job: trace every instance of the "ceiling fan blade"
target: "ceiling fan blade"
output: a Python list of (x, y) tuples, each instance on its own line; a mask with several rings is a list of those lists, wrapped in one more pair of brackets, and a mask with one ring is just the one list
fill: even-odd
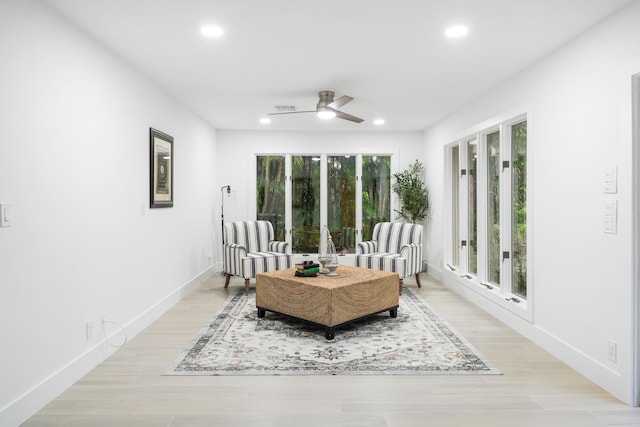
[(307, 113), (316, 113), (316, 110), (311, 110), (307, 111), (293, 111), (285, 112), (269, 113), (266, 115), (283, 115), (288, 114)]
[(326, 105), (329, 107), (333, 109), (336, 109), (341, 107), (351, 101), (354, 98), (344, 95), (346, 96), (341, 96), (341, 97)]
[(339, 111), (331, 109), (336, 112), (336, 117), (354, 122), (359, 123), (363, 122), (364, 120), (355, 116)]

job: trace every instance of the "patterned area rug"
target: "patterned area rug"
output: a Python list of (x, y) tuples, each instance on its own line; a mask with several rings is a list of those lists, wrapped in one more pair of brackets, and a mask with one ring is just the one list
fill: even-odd
[(427, 303), (410, 288), (405, 288), (401, 297), (397, 318), (391, 318), (388, 311), (336, 329), (334, 340), (326, 340), (323, 328), (268, 311), (264, 318), (258, 319), (255, 304), (255, 292), (245, 297), (242, 287), (224, 303), (223, 307), (164, 375), (306, 375), (323, 374), (327, 375), (440, 374), (501, 374), (461, 336), (435, 315)]

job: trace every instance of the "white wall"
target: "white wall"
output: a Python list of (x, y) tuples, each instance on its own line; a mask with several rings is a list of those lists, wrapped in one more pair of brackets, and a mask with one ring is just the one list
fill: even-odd
[[(640, 2), (635, 2), (629, 7), (511, 80), (499, 86), (425, 132), (425, 143), (428, 183), (433, 190), (433, 218), (428, 230), (426, 256), (429, 264), (441, 272), (444, 280), (511, 326), (533, 339), (625, 402), (633, 404), (633, 367), (632, 352), (633, 316), (632, 241), (631, 76), (640, 71), (640, 52), (637, 41), (640, 37)], [(482, 297), (461, 287), (442, 269), (443, 259), (444, 146), (468, 134), (493, 118), (509, 113), (528, 113), (529, 145), (529, 241), (533, 318), (532, 324), (522, 320), (489, 303)], [(612, 235), (603, 233), (603, 202), (611, 197), (618, 200), (618, 233)], [(603, 194), (604, 169), (608, 166), (618, 166), (618, 194)], [(618, 342), (618, 362), (608, 361), (607, 340)]]
[[(530, 209), (534, 320), (532, 325), (491, 307), (479, 296), (468, 294), (471, 299), (533, 339), (625, 401), (631, 402), (631, 322), (631, 161), (630, 76), (640, 71), (638, 2), (551, 57), (484, 96), (425, 133), (415, 132), (322, 133), (218, 131), (183, 108), (169, 95), (39, 3), (29, 0), (0, 2), (0, 115), (3, 124), (0, 142), (0, 203), (13, 203), (14, 226), (0, 229), (0, 379), (0, 425), (16, 425), (96, 365), (112, 351), (100, 337), (85, 339), (85, 321), (97, 321), (101, 313), (126, 326), (130, 336), (141, 330), (206, 275), (212, 262), (220, 259), (220, 185), (233, 185), (232, 197), (224, 201), (226, 221), (255, 217), (254, 153), (391, 152), (400, 170), (419, 158), (425, 163), (434, 207), (427, 229), (426, 257), (436, 272), (442, 265), (443, 146), (486, 120), (509, 111), (528, 110), (531, 154)], [(148, 127), (157, 128), (175, 137), (175, 208), (148, 210)], [(619, 222), (617, 235), (602, 234), (602, 170), (608, 164), (619, 167)], [(618, 342), (618, 363), (607, 361), (606, 343), (610, 338)]]
[[(255, 188), (256, 154), (284, 153), (293, 154), (316, 154), (320, 153), (343, 154), (372, 153), (392, 155), (392, 169), (403, 170), (416, 160), (424, 157), (423, 132), (295, 132), (218, 130), (219, 150), (218, 175), (222, 181), (222, 185), (231, 185), (232, 191), (229, 197), (225, 196), (224, 207), (225, 222), (256, 218), (256, 195)], [(220, 222), (220, 205), (217, 206), (218, 220)], [(218, 188), (218, 205), (222, 197)], [(217, 260), (222, 258), (219, 250)]]
[[(216, 130), (188, 111), (156, 85), (37, 1), (1, 1), (0, 6), (0, 111), (2, 135), (0, 139), (0, 203), (13, 203), (13, 226), (0, 231), (0, 425), (16, 425), (73, 383), (113, 351), (99, 335), (98, 323), (101, 312), (126, 327), (130, 337), (140, 331), (207, 275), (214, 258), (214, 202), (217, 172), (211, 167), (215, 157)], [(175, 192), (173, 208), (149, 210), (149, 126), (175, 137)], [(85, 321), (94, 321), (94, 339), (85, 338)], [(121, 336), (111, 338), (119, 343)]]

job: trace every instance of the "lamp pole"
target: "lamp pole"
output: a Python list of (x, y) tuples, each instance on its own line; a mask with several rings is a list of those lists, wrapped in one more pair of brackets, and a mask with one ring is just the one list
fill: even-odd
[(231, 185), (221, 186), (221, 198), (222, 196), (221, 205), (221, 221), (222, 241), (223, 263), (223, 275), (225, 272), (225, 260), (226, 262), (225, 255), (225, 244), (224, 221), (224, 191), (222, 190), (226, 189), (227, 194), (230, 194), (231, 191), (230, 186)]

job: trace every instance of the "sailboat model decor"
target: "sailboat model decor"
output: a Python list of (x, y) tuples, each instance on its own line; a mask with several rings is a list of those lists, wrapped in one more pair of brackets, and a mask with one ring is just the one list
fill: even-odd
[(336, 271), (338, 264), (337, 252), (330, 233), (326, 225), (322, 230), (320, 237), (319, 248), (319, 254), (318, 259), (323, 267), (319, 272), (328, 276), (337, 276), (338, 274)]

